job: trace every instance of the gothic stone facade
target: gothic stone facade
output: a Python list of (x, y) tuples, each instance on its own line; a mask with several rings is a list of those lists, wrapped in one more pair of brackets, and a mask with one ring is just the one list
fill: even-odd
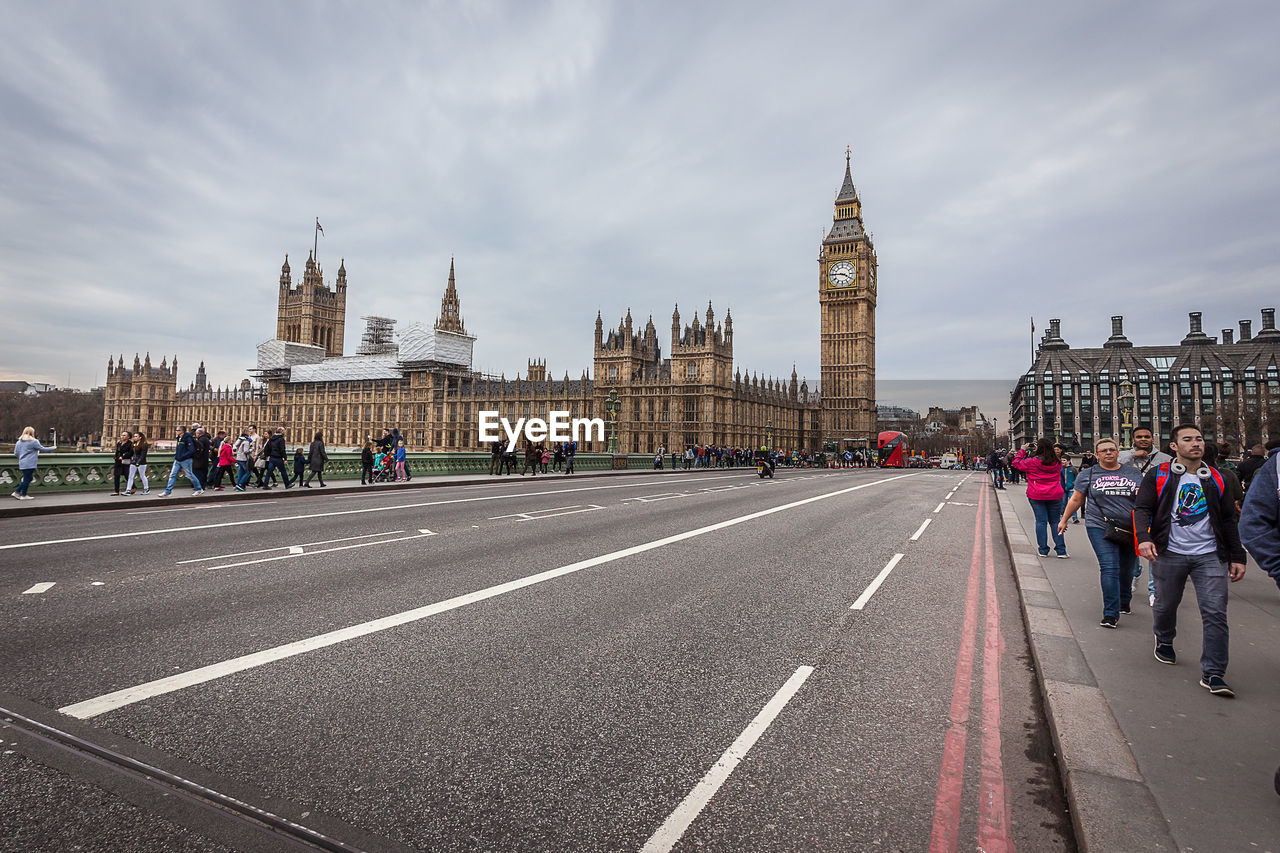
[[(202, 366), (193, 384), (179, 392), (175, 366), (156, 374), (108, 362), (104, 435), (146, 425), (151, 436), (169, 438), (177, 424), (199, 423), (208, 428), (235, 431), (252, 422), (261, 428), (283, 425), (291, 444), (302, 443), (318, 430), (333, 447), (354, 447), (388, 427), (398, 427), (414, 450), (478, 450), (477, 412), (493, 408), (507, 418), (544, 416), (551, 409), (569, 410), (571, 417), (608, 417), (604, 403), (612, 389), (622, 403), (617, 420), (620, 451), (630, 453), (670, 452), (695, 444), (816, 450), (827, 440), (875, 438), (874, 361), (875, 255), (847, 163), (832, 229), (820, 249), (819, 289), (822, 323), (821, 357), (825, 398), (792, 371), (789, 380), (744, 374), (733, 365), (733, 321), (728, 314), (718, 323), (711, 303), (703, 316), (682, 325), (678, 305), (672, 317), (669, 353), (664, 357), (652, 318), (638, 331), (629, 311), (616, 328), (606, 331), (600, 314), (596, 318), (593, 370), (576, 378), (551, 379), (544, 361), (530, 360), (525, 377), (489, 376), (472, 370), (470, 337), (463, 324), (453, 264), (435, 327), (409, 326), (388, 352), (343, 357), (347, 281), (343, 262), (332, 291), (309, 256), (301, 288), (293, 288), (287, 258), (280, 274), (277, 338), (260, 346), (255, 385), (246, 380), (237, 388), (208, 388)], [(584, 450), (604, 450), (604, 442), (585, 442)]]

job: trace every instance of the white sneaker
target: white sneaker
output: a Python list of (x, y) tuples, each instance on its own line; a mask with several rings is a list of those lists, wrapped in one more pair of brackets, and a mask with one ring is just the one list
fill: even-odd
[(200, 490), (193, 492), (193, 496), (200, 496), (204, 494), (204, 490)]
[(15, 499), (22, 500), (23, 498), (24, 497), (16, 492), (10, 494)]
[(23, 500), (35, 500), (34, 496), (26, 495), (24, 495), (20, 497)]
[(1149, 606), (1154, 607), (1155, 601), (1155, 597), (1154, 593), (1149, 594)]

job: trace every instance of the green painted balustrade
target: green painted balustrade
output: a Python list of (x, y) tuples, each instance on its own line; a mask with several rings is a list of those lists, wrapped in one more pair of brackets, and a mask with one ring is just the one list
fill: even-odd
[[(108, 490), (113, 487), (113, 460), (107, 453), (51, 453), (40, 455), (37, 471), (29, 492), (33, 495)], [(487, 475), (490, 459), (489, 453), (408, 453), (409, 472), (414, 476), (447, 475)], [(331, 451), (323, 474), (328, 481), (359, 480), (361, 472), (359, 451)], [(163, 488), (172, 466), (172, 453), (151, 451), (148, 455), (147, 475), (152, 489)], [(21, 477), (14, 454), (2, 454), (0, 458), (0, 494), (6, 494), (15, 488)], [(575, 471), (607, 470), (613, 467), (613, 457), (603, 453), (584, 453), (576, 455)], [(626, 456), (626, 467), (631, 470), (652, 468), (652, 456), (641, 454)], [(292, 457), (285, 461), (292, 474)], [(141, 488), (136, 480), (134, 488)]]

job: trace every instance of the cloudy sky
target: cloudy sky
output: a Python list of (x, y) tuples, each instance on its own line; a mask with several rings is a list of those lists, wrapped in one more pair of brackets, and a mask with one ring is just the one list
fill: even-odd
[(1117, 313), (1135, 344), (1170, 343), (1185, 334), (1187, 311), (1202, 310), (1210, 334), (1280, 301), (1280, 50), (1280, 6), (1270, 2), (664, 3), (0, 3), (0, 283), (0, 376), (87, 387), (102, 382), (108, 354), (179, 354), (183, 386), (203, 359), (214, 383), (238, 381), (252, 364), (256, 344), (275, 335), (276, 280), (286, 251), (299, 275), (320, 217), (319, 259), (330, 278), (344, 256), (349, 276), (347, 351), (353, 351), (366, 313), (433, 322), (452, 256), (478, 368), (512, 375), (539, 356), (557, 376), (589, 368), (596, 309), (614, 326), (626, 311), (668, 333), (672, 308), (734, 310), (736, 362), (746, 370), (818, 377), (817, 248), (844, 171), (846, 144), (879, 256), (878, 369), (884, 379), (1007, 379), (1027, 367), (1030, 319), (1063, 318), (1064, 337), (1075, 346), (1099, 346)]

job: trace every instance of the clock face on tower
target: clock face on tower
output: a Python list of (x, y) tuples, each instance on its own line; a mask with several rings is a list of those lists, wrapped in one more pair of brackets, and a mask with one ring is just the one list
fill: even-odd
[(839, 261), (831, 266), (828, 271), (828, 280), (832, 287), (845, 287), (851, 285), (854, 281), (856, 273), (856, 268), (854, 264), (848, 261)]

